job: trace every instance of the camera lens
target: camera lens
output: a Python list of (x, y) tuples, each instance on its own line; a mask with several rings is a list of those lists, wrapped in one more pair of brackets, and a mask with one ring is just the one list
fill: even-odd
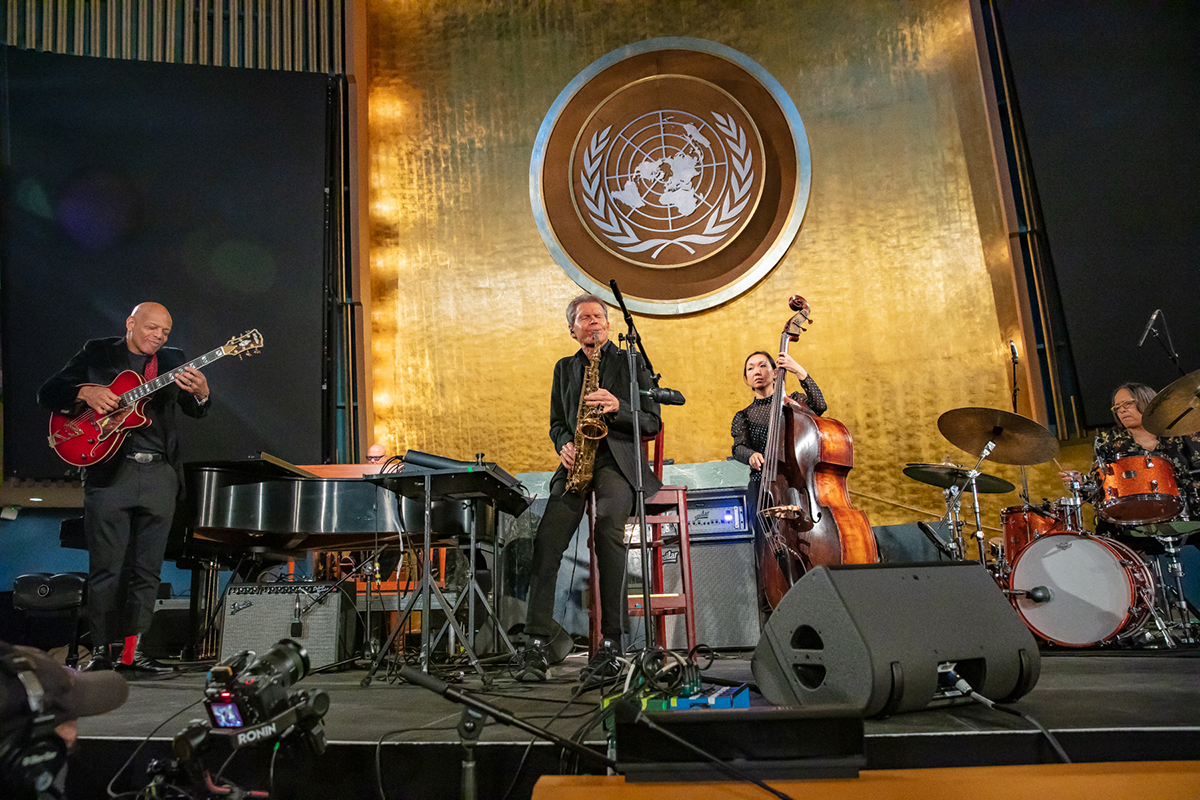
[(275, 677), (280, 685), (285, 688), (304, 678), (310, 672), (310, 662), (308, 654), (301, 644), (291, 639), (282, 639), (267, 652), (248, 670), (254, 674), (271, 675)]

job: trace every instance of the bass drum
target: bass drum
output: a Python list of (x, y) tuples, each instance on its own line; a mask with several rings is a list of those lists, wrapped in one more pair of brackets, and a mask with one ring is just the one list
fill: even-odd
[(1153, 576), (1149, 568), (1133, 550), (1112, 539), (1068, 533), (1056, 533), (1034, 540), (1015, 558), (1009, 578), (1008, 589), (1024, 592), (1040, 586), (1049, 590), (1049, 600), (1040, 603), (1016, 594), (1012, 599), (1018, 613), (1034, 634), (1049, 642), (1069, 647), (1082, 647), (1113, 642), (1137, 634), (1149, 619), (1155, 598)]

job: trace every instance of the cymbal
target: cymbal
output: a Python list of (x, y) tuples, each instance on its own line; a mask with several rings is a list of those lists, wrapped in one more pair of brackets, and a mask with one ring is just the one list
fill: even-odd
[[(917, 481), (945, 489), (955, 486), (966, 487), (969, 482), (969, 470), (959, 466), (950, 464), (935, 464), (911, 463), (902, 471), (905, 475)], [(976, 491), (982, 494), (1000, 494), (1014, 491), (1015, 485), (999, 477), (980, 473), (976, 479)]]
[(976, 407), (965, 407), (945, 412), (938, 419), (938, 429), (951, 443), (969, 453), (978, 456), (990, 440), (995, 446), (988, 459), (998, 463), (1016, 465), (1030, 465), (1043, 463), (1055, 457), (1059, 450), (1058, 441), (1046, 428), (1035, 421), (1019, 415), (996, 409)]
[(1200, 431), (1200, 369), (1175, 381), (1156, 395), (1143, 412), (1143, 428), (1158, 436), (1185, 436)]
[(1147, 537), (1152, 536), (1164, 538), (1186, 536), (1200, 531), (1200, 521), (1176, 521), (1151, 524), (1128, 528), (1127, 532), (1134, 536), (1140, 536)]

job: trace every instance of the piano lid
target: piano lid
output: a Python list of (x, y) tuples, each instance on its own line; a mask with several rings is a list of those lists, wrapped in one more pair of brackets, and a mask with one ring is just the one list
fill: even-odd
[[(418, 497), (423, 508), (425, 473), (434, 474), (435, 534), (460, 537), (468, 528), (462, 501), (480, 499), (486, 502), (475, 505), (491, 507), (515, 515), (522, 514), (531, 502), (516, 479), (493, 464), (471, 465), (469, 470), (431, 470), (408, 466), (403, 474), (362, 475), (378, 469), (373, 465), (340, 465), (333, 475), (348, 469), (359, 474), (352, 477), (323, 477), (262, 453), (260, 457), (236, 461), (187, 463), (184, 467), (188, 483), (188, 510), (185, 523), (196, 535), (238, 547), (262, 545), (282, 549), (339, 549), (351, 542), (367, 544), (380, 534), (393, 534), (405, 529), (400, 514), (420, 520), (420, 525), (408, 524), (408, 530), (423, 529), (424, 510), (412, 507)], [(494, 535), (494, 524), (478, 524), (481, 540)]]

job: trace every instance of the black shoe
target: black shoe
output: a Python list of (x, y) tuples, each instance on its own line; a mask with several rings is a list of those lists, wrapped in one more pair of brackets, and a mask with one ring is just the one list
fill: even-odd
[(80, 671), (106, 671), (114, 669), (111, 654), (111, 650), (109, 646), (105, 645), (104, 646), (94, 647), (91, 652), (91, 661)]
[(547, 678), (547, 674), (549, 667), (546, 651), (546, 645), (541, 639), (530, 639), (521, 655), (521, 660), (517, 677), (521, 682), (544, 682)]
[(141, 675), (162, 675), (173, 672), (172, 668), (166, 666), (136, 650), (132, 663), (126, 664), (122, 661), (118, 662), (115, 667), (117, 671)]
[(603, 639), (599, 648), (588, 664), (580, 673), (580, 681), (583, 682), (612, 679), (620, 675), (622, 668), (620, 659), (623, 655), (619, 641), (608, 638)]

